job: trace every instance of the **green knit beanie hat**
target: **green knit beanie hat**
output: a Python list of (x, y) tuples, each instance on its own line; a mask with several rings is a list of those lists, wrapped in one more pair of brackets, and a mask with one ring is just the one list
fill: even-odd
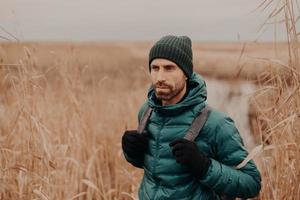
[(163, 37), (158, 41), (157, 41), (151, 49), (149, 55), (149, 70), (151, 70), (150, 65), (152, 61), (156, 58), (164, 58), (172, 61), (178, 65), (183, 71), (187, 77), (188, 78), (190, 78), (193, 72), (193, 63), (192, 58), (193, 60), (192, 49), (192, 43), (190, 38), (186, 36), (178, 36), (168, 35)]

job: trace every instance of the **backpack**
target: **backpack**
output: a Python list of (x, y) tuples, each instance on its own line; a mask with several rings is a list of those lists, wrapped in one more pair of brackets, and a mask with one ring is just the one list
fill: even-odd
[[(209, 115), (211, 108), (208, 106), (206, 106), (193, 121), (192, 124), (186, 134), (184, 138), (190, 141), (194, 141), (199, 134), (207, 119)], [(152, 112), (152, 108), (148, 106), (147, 106), (145, 111), (139, 123), (138, 127), (137, 132), (141, 134), (145, 130), (148, 120), (150, 117)]]
[[(207, 120), (211, 110), (211, 107), (207, 105), (206, 105), (202, 111), (199, 114), (193, 121), (184, 138), (190, 141), (194, 141), (196, 139), (204, 125)], [(148, 106), (147, 106), (138, 125), (138, 127), (137, 132), (141, 134), (142, 134), (146, 127), (148, 121), (150, 117), (152, 112), (152, 108)], [(220, 196), (221, 198), (221, 200), (234, 200), (237, 198), (233, 197), (230, 197), (224, 194)]]

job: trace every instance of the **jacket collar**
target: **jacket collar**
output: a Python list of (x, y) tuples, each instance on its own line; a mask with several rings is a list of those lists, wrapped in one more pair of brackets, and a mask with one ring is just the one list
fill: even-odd
[(172, 105), (162, 106), (156, 97), (155, 92), (153, 87), (150, 87), (148, 93), (148, 103), (151, 108), (155, 111), (167, 116), (177, 115), (193, 106), (200, 104), (201, 104), (203, 108), (205, 106), (207, 97), (206, 84), (204, 80), (198, 73), (194, 72), (193, 73), (191, 77), (188, 81), (187, 88), (187, 92), (183, 99), (182, 99), (176, 104)]

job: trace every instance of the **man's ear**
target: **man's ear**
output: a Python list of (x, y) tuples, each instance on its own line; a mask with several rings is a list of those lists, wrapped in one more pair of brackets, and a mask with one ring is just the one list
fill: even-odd
[(186, 75), (184, 74), (185, 79), (187, 82), (188, 79)]

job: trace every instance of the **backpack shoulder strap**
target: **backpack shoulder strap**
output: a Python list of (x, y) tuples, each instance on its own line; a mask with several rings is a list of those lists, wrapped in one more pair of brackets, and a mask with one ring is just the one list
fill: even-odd
[[(211, 110), (212, 109), (208, 106), (206, 106), (193, 121), (192, 124), (189, 129), (184, 138), (191, 141), (194, 141), (199, 134), (207, 119)], [(148, 106), (147, 106), (139, 123), (138, 126), (137, 132), (140, 133), (142, 133), (145, 129), (148, 121), (150, 117), (152, 112), (152, 108)]]
[(148, 121), (150, 117), (152, 112), (152, 108), (147, 105), (147, 106), (144, 112), (140, 121), (139, 122), (137, 132), (141, 134), (145, 129)]
[(211, 110), (210, 106), (207, 105), (199, 114), (193, 121), (192, 124), (186, 134), (184, 138), (190, 141), (194, 141), (199, 134), (204, 125), (207, 120), (208, 117)]

